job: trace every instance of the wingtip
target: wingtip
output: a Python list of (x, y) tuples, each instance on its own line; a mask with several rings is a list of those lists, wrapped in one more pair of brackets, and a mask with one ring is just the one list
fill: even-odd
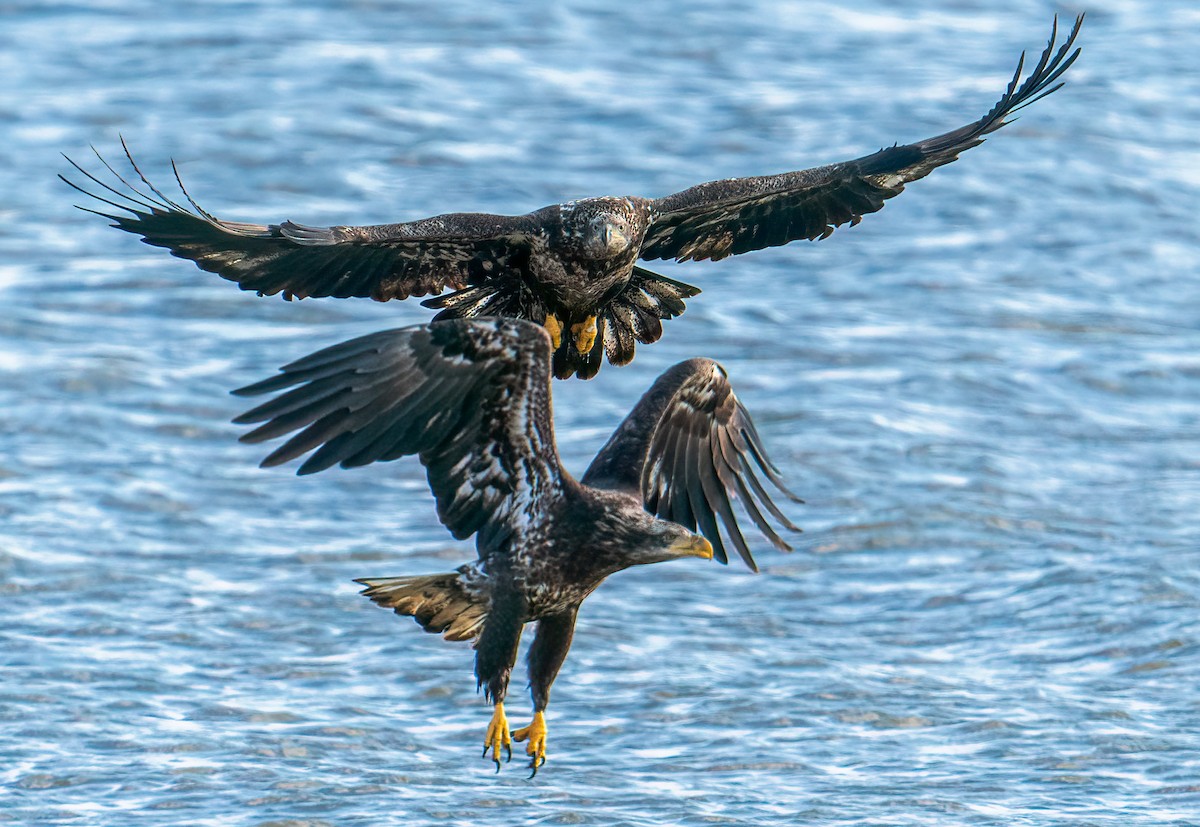
[[(292, 454), (284, 452), (286, 445), (268, 455), (259, 463), (258, 467), (264, 469), (274, 468), (282, 465), (294, 458)], [(252, 432), (243, 436), (239, 441), (243, 440), (247, 437), (254, 437), (256, 432)], [(296, 472), (299, 475), (304, 473), (303, 466)]]
[[(263, 426), (241, 435), (238, 438), (238, 442), (247, 445), (256, 445), (260, 444), (269, 438), (261, 433)], [(263, 460), (259, 467), (272, 467), (281, 463), (278, 460), (272, 461), (273, 455)], [(257, 420), (248, 419), (241, 422), (234, 420), (235, 424), (253, 423)]]
[[(338, 462), (335, 455), (326, 456), (327, 451), (319, 450), (307, 458), (297, 470), (296, 476), (307, 476), (318, 473), (331, 467), (336, 464), (343, 468), (354, 467), (347, 461)], [(289, 454), (283, 461), (292, 458)]]
[(253, 384), (234, 389), (229, 391), (230, 395), (241, 397), (247, 397), (256, 395), (255, 387), (260, 383), (253, 383)]

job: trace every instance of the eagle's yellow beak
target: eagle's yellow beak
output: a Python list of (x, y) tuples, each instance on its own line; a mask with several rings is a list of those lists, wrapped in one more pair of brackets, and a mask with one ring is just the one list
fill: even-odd
[(700, 535), (693, 535), (688, 539), (679, 541), (671, 546), (671, 550), (681, 557), (699, 557), (703, 559), (713, 559), (713, 548), (710, 542)]

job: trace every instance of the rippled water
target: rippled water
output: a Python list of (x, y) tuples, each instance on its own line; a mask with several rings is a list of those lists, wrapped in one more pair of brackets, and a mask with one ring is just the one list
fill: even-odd
[[(59, 150), (85, 159), (89, 142), (111, 155), (123, 133), (150, 172), (166, 181), (172, 156), (203, 205), (227, 218), (329, 223), (398, 221), (456, 209), (518, 212), (569, 198), (608, 193), (662, 195), (711, 178), (766, 173), (837, 160), (963, 124), (991, 106), (1022, 48), (1039, 49), (1054, 9), (1042, 3), (867, 4), (740, 2), (681, 4), (216, 2), (192, 5), (116, 1), (0, 3), (0, 487), (0, 675), (0, 823), (93, 825), (658, 824), (1191, 824), (1200, 819), (1199, 352), (1196, 201), (1200, 193), (1200, 14), (1191, 2), (1095, 1), (1068, 87), (849, 231), (721, 262), (658, 267), (706, 290), (632, 366), (557, 388), (557, 428), (568, 465), (579, 472), (640, 393), (666, 365), (702, 353), (724, 362), (791, 483), (809, 502), (792, 514), (807, 529), (790, 557), (758, 544), (762, 575), (692, 561), (620, 574), (589, 600), (550, 711), (550, 763), (534, 782), (515, 763), (496, 777), (478, 756), (488, 710), (473, 690), (470, 650), (445, 644), (359, 598), (352, 577), (442, 570), (472, 556), (440, 528), (418, 464), (407, 462), (304, 478), (255, 468), (262, 450), (236, 444), (239, 402), (225, 393), (324, 343), (429, 317), (418, 305), (260, 300), (72, 209)], [(509, 714), (524, 717), (518, 680)]]

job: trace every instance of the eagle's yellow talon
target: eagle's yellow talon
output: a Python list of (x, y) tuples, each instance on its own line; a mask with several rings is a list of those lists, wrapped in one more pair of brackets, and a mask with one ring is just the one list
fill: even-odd
[(553, 347), (556, 351), (561, 345), (562, 337), (562, 325), (554, 314), (548, 314), (545, 319), (544, 325), (551, 338)]
[(581, 354), (588, 354), (592, 349), (598, 333), (596, 315), (590, 315), (582, 322), (571, 326), (571, 331), (577, 351)]
[(532, 770), (531, 777), (537, 774), (537, 770), (546, 762), (546, 743), (547, 729), (543, 712), (537, 711), (529, 725), (512, 732), (512, 739), (519, 742), (528, 740), (525, 753), (531, 757), (529, 768)]
[(494, 711), (485, 738), (485, 745), (482, 756), (486, 757), (489, 750), (492, 750), (492, 757), (498, 772), (501, 764), (499, 756), (502, 748), (507, 752), (507, 760), (511, 760), (511, 738), (502, 702), (494, 704)]

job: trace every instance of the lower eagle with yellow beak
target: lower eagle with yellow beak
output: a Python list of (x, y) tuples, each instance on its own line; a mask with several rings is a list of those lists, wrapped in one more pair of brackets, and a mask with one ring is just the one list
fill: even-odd
[[(417, 455), (426, 469), (440, 519), (458, 540), (475, 535), (478, 559), (446, 574), (361, 579), (368, 597), (450, 640), (474, 642), (476, 681), (494, 708), (484, 747), (499, 768), (501, 752), (511, 757), (511, 741), (525, 741), (533, 774), (546, 760), (548, 694), (571, 645), (579, 605), (606, 577), (629, 567), (687, 557), (729, 560), (720, 530), (751, 569), (755, 566), (731, 505), (734, 497), (775, 548), (790, 550), (763, 514), (764, 510), (787, 529), (796, 530), (766, 493), (760, 474), (791, 499), (723, 369), (710, 359), (690, 359), (670, 369), (646, 393), (578, 481), (562, 468), (554, 440), (550, 396), (552, 342), (543, 326), (510, 318), (454, 319), (373, 334), (331, 347), (283, 367), (281, 374), (237, 391), (241, 396), (283, 392), (235, 420), (238, 424), (262, 423), (241, 440), (259, 442), (298, 432), (262, 462), (271, 467), (312, 452), (298, 471), (302, 474)], [(510, 732), (503, 703), (526, 623), (538, 624), (527, 655), (534, 712), (531, 724)]]

